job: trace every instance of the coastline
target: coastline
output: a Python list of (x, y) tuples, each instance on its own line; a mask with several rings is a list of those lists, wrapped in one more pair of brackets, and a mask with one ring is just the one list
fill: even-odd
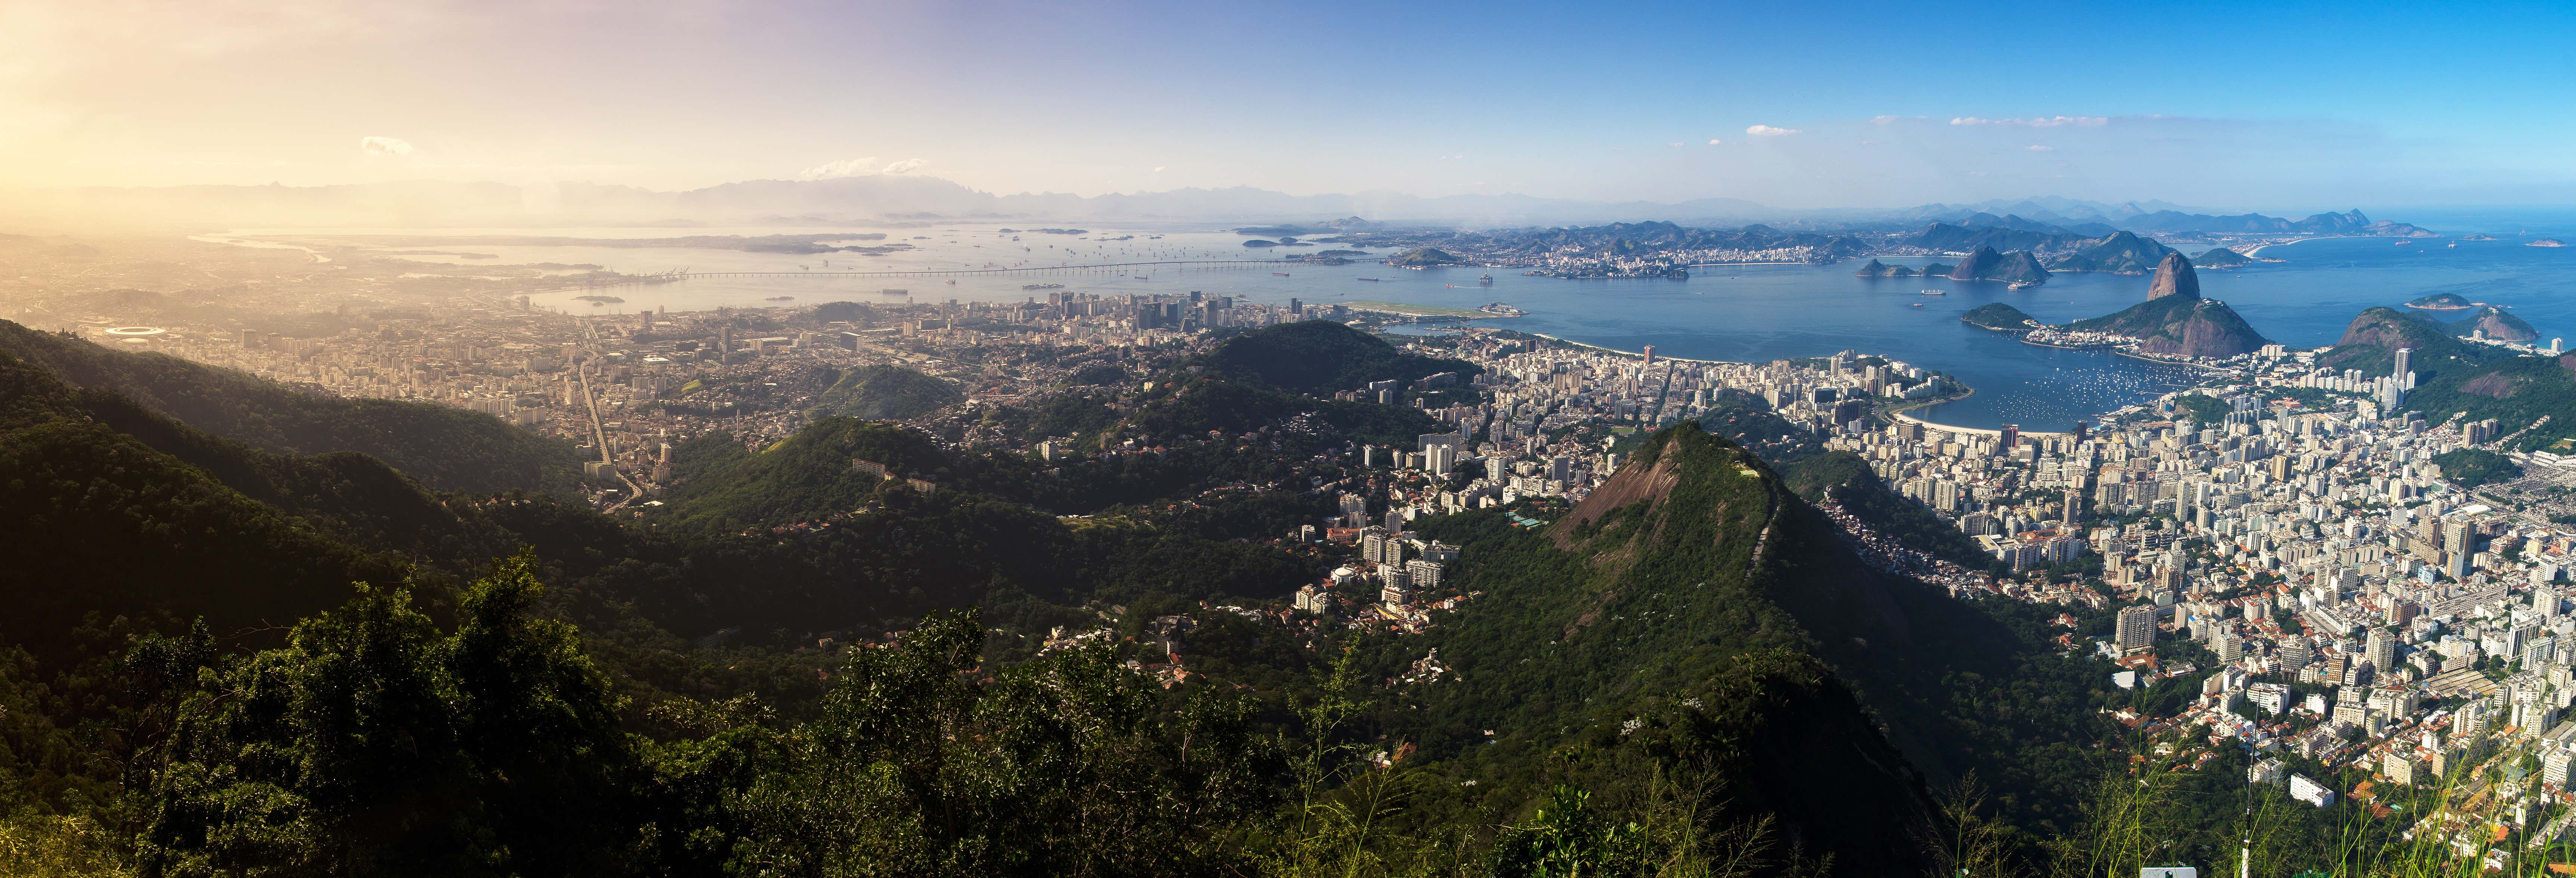
[(2109, 348), (2113, 354), (2139, 360), (2163, 365), (2182, 366), (2199, 369), (2205, 372), (2226, 373), (2232, 371), (2224, 368), (2204, 365), (2194, 362), (2169, 360), (2137, 354), (2123, 348)]
[(1505, 315), (1468, 309), (1410, 305), (1379, 301), (1349, 301), (1334, 303), (1358, 311), (1413, 317), (1449, 317), (1463, 319), (1510, 319), (1520, 315)]
[[(1564, 344), (1631, 357), (1643, 358), (1643, 352), (1621, 350), (1552, 336), (1541, 333), (1528, 333), (1533, 336)], [(1750, 365), (1733, 361), (1688, 358), (1675, 356), (1663, 356), (1659, 355), (1659, 359), (1680, 362), (1700, 363), (1718, 365)]]
[(2279, 242), (2269, 242), (2256, 245), (2249, 250), (2239, 251), (2248, 258), (2256, 258), (2263, 249), (2275, 246), (2286, 246), (2310, 241), (2345, 238), (2359, 238), (2378, 237), (2367, 235), (2320, 235)]
[(2020, 340), (2022, 344), (2047, 348), (2067, 350), (2107, 350), (2118, 351), (2121, 346), (2116, 344), (2073, 345), (2053, 344), (2029, 340), (2026, 333)]

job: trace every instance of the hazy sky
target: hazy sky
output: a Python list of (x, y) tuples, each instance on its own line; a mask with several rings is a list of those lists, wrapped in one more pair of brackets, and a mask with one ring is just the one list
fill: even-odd
[(1879, 206), (2048, 194), (2280, 210), (2368, 205), (2576, 202), (2576, 4), (2504, 4), (1802, 3), (1515, 4), (492, 2), (0, 0), (0, 186), (334, 183), (418, 178), (619, 183), (669, 190), (743, 179), (888, 172), (935, 175), (988, 191), (1106, 192), (1245, 185), (1294, 192), (1518, 193), (1592, 199), (1742, 198), (1786, 206)]

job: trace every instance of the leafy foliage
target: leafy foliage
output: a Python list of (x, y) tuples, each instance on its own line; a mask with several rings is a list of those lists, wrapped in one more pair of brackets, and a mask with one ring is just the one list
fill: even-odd
[(2479, 449), (2463, 448), (2437, 455), (2431, 460), (2440, 467), (2443, 478), (2468, 488), (2519, 478), (2522, 474), (2522, 468), (2504, 455)]
[(149, 811), (140, 849), (146, 870), (159, 876), (216, 875), (273, 869), (322, 874), (620, 874), (626, 790), (635, 763), (601, 674), (582, 656), (572, 627), (531, 617), (539, 593), (532, 557), (506, 561), (464, 595), (460, 627), (443, 637), (401, 590), (362, 588), (349, 604), (298, 623), (286, 647), (240, 658), (220, 657), (204, 634), (145, 643), (135, 659), (173, 685), (171, 733), (148, 768)]

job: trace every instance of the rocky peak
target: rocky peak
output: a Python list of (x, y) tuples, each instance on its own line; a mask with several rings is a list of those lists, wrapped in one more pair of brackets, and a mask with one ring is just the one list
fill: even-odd
[(2178, 295), (2195, 299), (2202, 297), (2196, 273), (2190, 261), (2177, 251), (2168, 253), (2156, 268), (2150, 289), (2149, 299)]

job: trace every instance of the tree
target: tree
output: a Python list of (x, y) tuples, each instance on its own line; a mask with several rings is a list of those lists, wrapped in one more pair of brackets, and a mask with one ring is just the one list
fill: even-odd
[(933, 614), (894, 647), (855, 649), (828, 697), (823, 717), (792, 732), (782, 765), (730, 800), (744, 828), (728, 867), (745, 875), (1134, 875), (1196, 872), (1238, 855), (1235, 832), (1272, 800), (1278, 763), (1271, 745), (1251, 733), (1247, 705), (1200, 694), (1173, 711), (1151, 679), (1124, 666), (1108, 643), (1068, 650), (980, 679), (979, 651), (984, 635), (977, 612)]
[[(411, 603), (408, 590), (365, 587), (348, 604), (298, 623), (285, 647), (234, 659), (207, 659), (192, 682), (166, 695), (177, 701), (168, 741), (147, 757), (146, 820), (138, 857), (145, 875), (283, 874), (388, 875), (619, 874), (633, 760), (604, 677), (581, 653), (573, 627), (530, 615), (540, 593), (533, 555), (524, 552), (497, 565), (465, 594), (458, 629), (445, 635)], [(203, 653), (147, 642), (137, 658)]]

